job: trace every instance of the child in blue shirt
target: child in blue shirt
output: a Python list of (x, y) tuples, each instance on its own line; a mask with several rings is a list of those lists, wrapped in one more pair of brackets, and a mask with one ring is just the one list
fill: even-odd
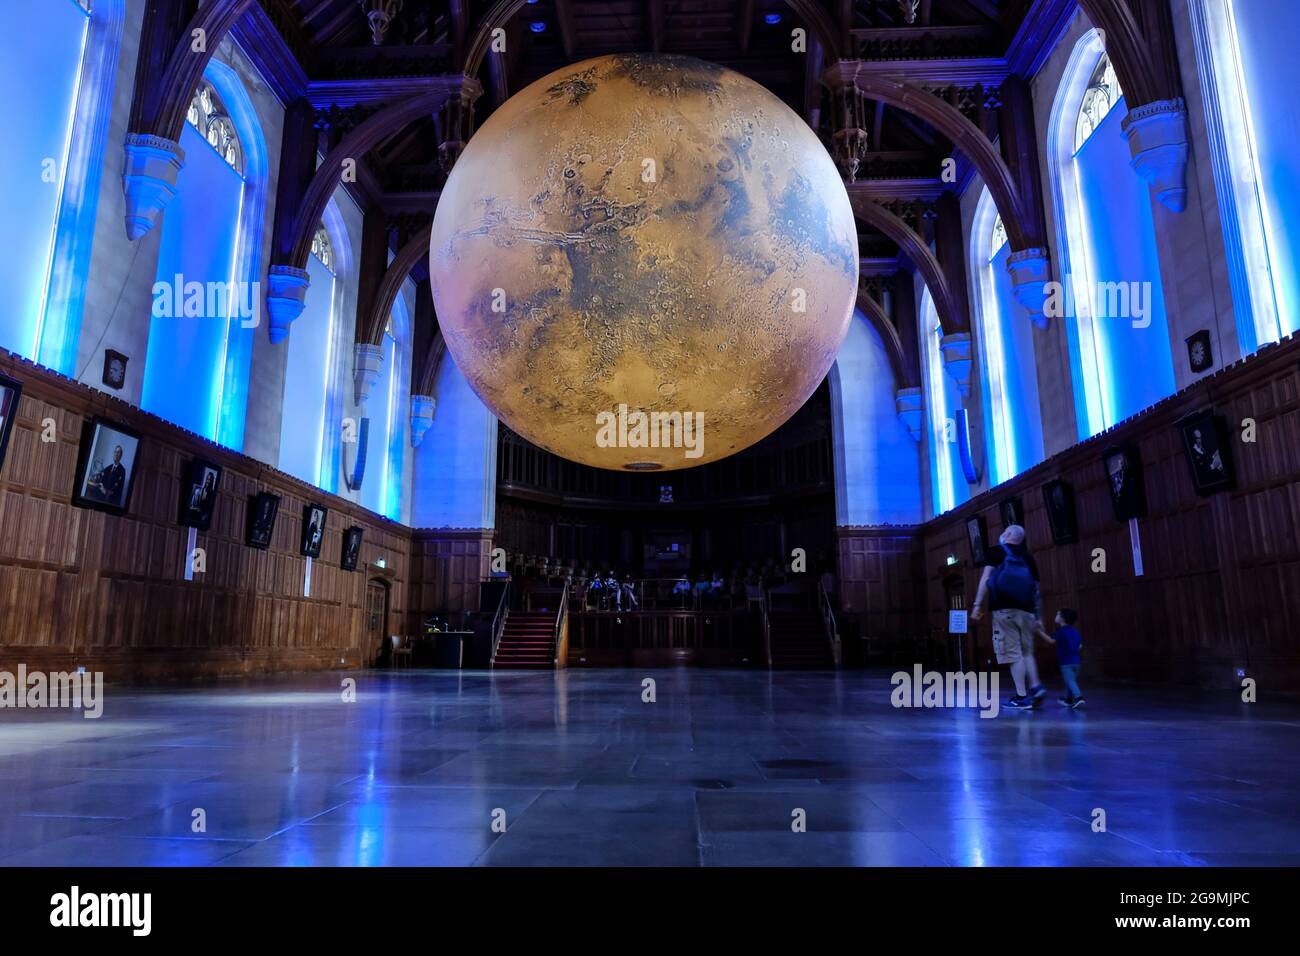
[(1067, 695), (1059, 698), (1061, 703), (1074, 709), (1086, 702), (1078, 684), (1077, 679), (1081, 661), (1082, 636), (1074, 626), (1078, 616), (1075, 610), (1067, 608), (1060, 608), (1057, 613), (1054, 620), (1056, 627), (1050, 640), (1056, 647), (1057, 658), (1062, 677), (1067, 687)]

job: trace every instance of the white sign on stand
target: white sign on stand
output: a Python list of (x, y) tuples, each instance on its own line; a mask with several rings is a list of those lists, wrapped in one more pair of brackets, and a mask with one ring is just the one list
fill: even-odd
[(949, 609), (948, 630), (950, 634), (959, 635), (963, 635), (968, 633), (968, 612), (964, 609)]
[(197, 536), (197, 529), (193, 527), (189, 527), (187, 536), (186, 553), (184, 565), (184, 581), (193, 581), (194, 577), (194, 557), (196, 548)]
[(1129, 520), (1129, 526), (1135, 576), (1143, 576), (1144, 572), (1140, 537), (1137, 519), (1133, 518)]

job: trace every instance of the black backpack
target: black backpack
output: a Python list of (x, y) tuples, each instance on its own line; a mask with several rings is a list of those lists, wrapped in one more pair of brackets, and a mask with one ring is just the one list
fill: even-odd
[(1037, 583), (1024, 556), (1006, 547), (1003, 561), (996, 570), (991, 582), (993, 590), (1000, 598), (1002, 603), (1008, 603), (1027, 609), (1033, 608), (1035, 602)]

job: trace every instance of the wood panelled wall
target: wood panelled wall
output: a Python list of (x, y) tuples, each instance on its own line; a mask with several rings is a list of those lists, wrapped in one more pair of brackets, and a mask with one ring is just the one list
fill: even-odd
[(836, 529), (838, 560), (837, 600), (843, 618), (840, 629), (842, 639), (883, 638), (912, 638), (925, 632), (927, 626), (925, 578), (920, 529), (915, 527), (891, 527), (869, 528), (840, 527)]
[(424, 617), (435, 612), (446, 617), (452, 626), (459, 627), (466, 621), (466, 615), (479, 610), (479, 585), (489, 574), (494, 532), (489, 529), (417, 529), (411, 533), (411, 577), (410, 614), (408, 618), (408, 632), (416, 634)]
[[(1224, 687), (1240, 683), (1238, 667), (1258, 681), (1260, 692), (1300, 689), (1300, 364), (1300, 337), (1294, 336), (1222, 371), (1103, 434), (1070, 449), (923, 527), (930, 629), (937, 636), (947, 632), (944, 580), (955, 569), (945, 566), (949, 554), (959, 558), (968, 603), (972, 601), (980, 570), (970, 566), (964, 521), (976, 512), (985, 515), (991, 543), (1003, 528), (997, 504), (1013, 494), (1023, 498), (1028, 539), (1040, 566), (1048, 618), (1062, 605), (1078, 609), (1085, 644), (1083, 673), (1121, 679), (1185, 682)], [(1195, 492), (1176, 423), (1184, 416), (1211, 405), (1227, 419), (1237, 489), (1202, 498)], [(1138, 520), (1144, 575), (1135, 577), (1128, 524), (1114, 518), (1101, 456), (1109, 445), (1130, 443), (1139, 451), (1145, 475), (1149, 516)], [(1060, 476), (1074, 486), (1080, 538), (1077, 544), (1053, 546), (1041, 491), (1042, 484)], [(992, 654), (987, 620), (977, 631), (981, 662)], [(1256, 442), (1242, 442), (1242, 421), (1249, 418), (1256, 422)], [(1092, 570), (1096, 548), (1105, 549), (1106, 572)]]
[[(157, 678), (364, 666), (379, 650), (368, 637), (363, 611), (368, 580), (379, 577), (389, 587), (388, 633), (397, 633), (406, 619), (410, 530), (247, 457), (233, 453), (129, 405), (0, 351), (0, 370), (23, 383), (22, 401), (0, 477), (0, 667), (64, 668), (81, 665), (114, 678)], [(128, 514), (120, 517), (71, 506), (82, 424), (94, 414), (119, 422), (142, 433)], [(196, 545), (206, 550), (206, 571), (184, 581), (187, 529), (176, 523), (182, 466), (195, 454), (224, 467), (210, 532), (199, 532)], [(243, 544), (248, 497), (264, 489), (282, 497), (271, 547), (261, 552)], [(310, 598), (303, 596), (305, 559), (298, 554), (302, 507), (310, 499), (329, 508), (321, 556), (313, 562)], [(353, 524), (365, 529), (357, 572), (340, 569), (342, 530)], [(49, 418), (55, 423), (56, 441), (42, 442), (42, 423)]]

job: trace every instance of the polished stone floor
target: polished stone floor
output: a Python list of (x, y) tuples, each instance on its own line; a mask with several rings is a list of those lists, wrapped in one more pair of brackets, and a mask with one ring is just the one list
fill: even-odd
[[(286, 677), (186, 689), (107, 689), (103, 718), (91, 721), (65, 711), (0, 710), (0, 865), (1214, 865), (1300, 865), (1300, 706), (1293, 703), (1242, 704), (1229, 692), (1089, 686), (1087, 708), (1073, 713), (1050, 699), (1042, 710), (981, 719), (971, 710), (895, 710), (885, 673), (682, 671), (455, 672), (414, 670)], [(356, 678), (356, 702), (343, 700), (344, 678)], [(654, 702), (643, 702), (645, 677), (655, 679)], [(1098, 809), (1105, 812), (1105, 832), (1093, 832)]]

